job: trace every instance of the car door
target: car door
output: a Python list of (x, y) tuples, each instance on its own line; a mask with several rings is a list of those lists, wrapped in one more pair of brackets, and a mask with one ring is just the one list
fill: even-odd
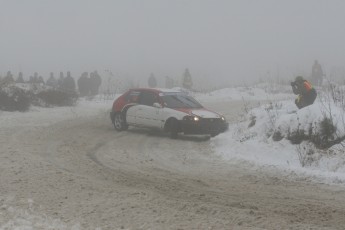
[(139, 97), (139, 103), (136, 107), (136, 124), (140, 126), (151, 128), (159, 128), (161, 127), (160, 123), (162, 123), (161, 119), (160, 118), (162, 108), (160, 108), (154, 107), (154, 103), (158, 103), (158, 97), (156, 93), (149, 91), (142, 91)]
[(138, 102), (140, 93), (141, 92), (137, 90), (133, 90), (129, 92), (125, 99), (128, 107), (129, 107), (126, 112), (126, 122), (131, 125), (136, 125), (136, 115), (138, 108)]

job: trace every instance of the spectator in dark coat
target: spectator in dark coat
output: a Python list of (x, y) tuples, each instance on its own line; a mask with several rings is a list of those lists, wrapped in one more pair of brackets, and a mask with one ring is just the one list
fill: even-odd
[(97, 71), (94, 71), (94, 72), (90, 74), (91, 94), (92, 95), (97, 95), (99, 91), (99, 88), (102, 82), (102, 80)]
[(46, 85), (47, 85), (53, 88), (57, 88), (58, 87), (58, 83), (54, 76), (54, 73), (52, 72), (51, 71), (49, 79), (47, 80)]
[(71, 76), (70, 72), (67, 72), (67, 75), (65, 79), (64, 77), (61, 87), (61, 89), (66, 92), (75, 92), (76, 87), (75, 82), (75, 81)]
[(297, 76), (294, 82), (291, 82), (292, 89), (294, 94), (298, 95), (297, 99), (295, 101), (296, 106), (300, 109), (310, 105), (314, 103), (315, 100), (317, 95), (316, 90), (312, 87), (311, 83), (306, 80), (304, 80), (302, 76)]
[(78, 86), (78, 89), (81, 97), (90, 95), (91, 88), (90, 85), (90, 78), (88, 76), (88, 72), (84, 72), (78, 80), (77, 82)]
[(323, 75), (324, 77), (323, 71), (321, 65), (317, 62), (319, 61), (315, 60), (313, 65), (312, 68), (312, 72), (311, 79), (315, 85), (320, 86), (322, 85)]

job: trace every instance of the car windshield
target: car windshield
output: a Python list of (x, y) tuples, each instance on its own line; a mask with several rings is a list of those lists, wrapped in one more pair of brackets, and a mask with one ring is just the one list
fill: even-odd
[(201, 108), (204, 107), (193, 98), (187, 95), (183, 94), (169, 94), (161, 96), (161, 97), (166, 107), (171, 108)]

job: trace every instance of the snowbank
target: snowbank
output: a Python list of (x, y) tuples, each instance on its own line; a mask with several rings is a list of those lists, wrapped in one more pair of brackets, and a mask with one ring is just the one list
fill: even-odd
[[(226, 159), (231, 160), (243, 160), (248, 161), (258, 166), (273, 166), (283, 171), (287, 170), (297, 172), (304, 173), (322, 178), (322, 177), (329, 178), (333, 182), (345, 181), (345, 155), (344, 146), (345, 142), (335, 144), (331, 147), (326, 149), (320, 149), (315, 140), (325, 140), (332, 141), (345, 136), (344, 110), (332, 103), (326, 104), (324, 102), (318, 101), (308, 107), (298, 110), (292, 100), (288, 101), (273, 102), (251, 110), (242, 122), (230, 126), (229, 131), (211, 140), (212, 145), (217, 153)], [(325, 118), (329, 119), (335, 128), (328, 136), (323, 136), (325, 131), (323, 125)], [(292, 138), (294, 134), (301, 134), (304, 139), (296, 144)], [(321, 139), (308, 139), (307, 137), (315, 138), (320, 136)]]

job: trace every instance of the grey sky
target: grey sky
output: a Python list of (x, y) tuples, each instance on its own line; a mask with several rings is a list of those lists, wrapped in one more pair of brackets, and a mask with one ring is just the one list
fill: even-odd
[(46, 76), (51, 71), (71, 71), (75, 78), (83, 71), (110, 69), (117, 73), (146, 78), (153, 72), (158, 76), (181, 76), (187, 66), (193, 77), (220, 79), (223, 83), (234, 82), (238, 83), (263, 76), (269, 71), (275, 75), (279, 69), (280, 75), (289, 77), (299, 73), (308, 74), (314, 59), (318, 59), (325, 69), (329, 69), (333, 66), (345, 66), (345, 1), (341, 0), (208, 0), (122, 0), (0, 0), (0, 73), (10, 70), (15, 74), (19, 71), (23, 71), (26, 77), (36, 70)]

